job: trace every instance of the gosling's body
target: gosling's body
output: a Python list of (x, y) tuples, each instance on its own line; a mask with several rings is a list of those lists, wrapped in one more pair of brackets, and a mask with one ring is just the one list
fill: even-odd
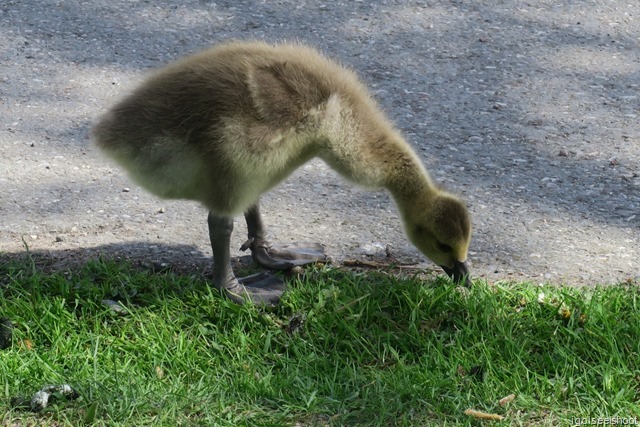
[(366, 187), (388, 189), (398, 205), (408, 236), (424, 254), (443, 267), (453, 269), (465, 261), (471, 232), (467, 210), (458, 199), (436, 188), (416, 155), (381, 112), (355, 74), (307, 47), (287, 44), (274, 46), (258, 42), (248, 43), (229, 43), (189, 57), (161, 69), (105, 115), (93, 129), (93, 138), (97, 145), (124, 167), (139, 184), (161, 197), (197, 200), (210, 210), (210, 228), (220, 226), (211, 217), (227, 219), (244, 212), (248, 222), (258, 222), (259, 234), (264, 234), (257, 207), (259, 196), (279, 183), (301, 165), (314, 157), (319, 157), (347, 179)]
[(162, 69), (103, 118), (94, 129), (94, 136), (99, 146), (126, 168), (138, 183), (161, 197), (198, 200), (217, 213), (235, 215), (243, 212), (264, 193), (312, 157), (319, 156), (348, 178), (364, 186), (383, 187), (388, 174), (378, 160), (395, 154), (409, 158), (419, 166), (411, 151), (383, 117), (353, 73), (327, 60), (309, 48), (293, 45), (272, 46), (260, 43), (232, 43), (198, 54)]

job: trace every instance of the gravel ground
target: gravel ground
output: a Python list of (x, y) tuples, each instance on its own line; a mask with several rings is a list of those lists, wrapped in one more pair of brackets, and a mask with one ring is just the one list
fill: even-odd
[[(582, 284), (609, 283), (640, 278), (640, 98), (640, 1), (541, 0), (317, 1), (148, 0), (3, 0), (0, 6), (0, 250), (5, 258), (24, 252), (23, 241), (46, 258), (68, 264), (101, 254), (204, 269), (210, 256), (205, 209), (189, 202), (157, 200), (130, 182), (119, 169), (100, 156), (88, 142), (88, 128), (97, 115), (138, 83), (144, 73), (173, 59), (228, 39), (299, 40), (311, 44), (359, 72), (388, 114), (422, 156), (433, 177), (468, 201), (475, 229), (470, 256), (474, 275), (491, 280), (529, 279), (540, 282)], [(429, 266), (403, 236), (394, 206), (386, 194), (350, 187), (319, 161), (313, 161), (263, 199), (263, 208), (273, 241), (323, 241), (334, 261), (383, 256), (387, 245), (401, 261), (414, 260)], [(245, 232), (243, 221), (237, 220), (234, 245), (240, 246)]]

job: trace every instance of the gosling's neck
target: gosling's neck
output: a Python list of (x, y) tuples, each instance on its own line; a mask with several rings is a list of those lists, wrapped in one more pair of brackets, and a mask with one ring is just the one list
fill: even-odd
[(429, 208), (438, 191), (430, 178), (428, 173), (415, 153), (411, 150), (407, 144), (403, 142), (399, 148), (398, 155), (393, 163), (390, 164), (388, 179), (385, 183), (384, 186), (393, 198), (404, 220), (411, 218), (413, 212), (423, 212)]
[(422, 203), (427, 203), (436, 195), (437, 191), (419, 158), (401, 135), (387, 120), (368, 97), (356, 97), (357, 101), (345, 102), (337, 95), (332, 95), (325, 105), (319, 130), (320, 140), (326, 141), (327, 146), (318, 153), (332, 168), (348, 179), (363, 186), (373, 188), (383, 188), (390, 192), (403, 215), (411, 211), (411, 207), (418, 199)]

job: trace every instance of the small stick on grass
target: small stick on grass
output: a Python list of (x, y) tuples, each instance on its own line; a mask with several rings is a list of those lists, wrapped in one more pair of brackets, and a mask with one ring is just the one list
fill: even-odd
[(362, 260), (344, 260), (343, 264), (346, 266), (356, 266), (354, 267), (363, 266), (375, 268), (379, 268), (386, 267), (387, 265), (375, 262)]
[(509, 403), (515, 399), (515, 394), (511, 394), (505, 397), (504, 397), (498, 401), (498, 405), (503, 406), (507, 405)]
[(385, 262), (377, 262), (373, 261), (361, 260), (351, 259), (353, 260), (344, 260), (342, 265), (349, 267), (360, 267), (383, 268), (387, 268), (392, 267), (396, 269), (411, 269), (419, 270), (424, 269), (418, 266), (418, 263), (414, 262), (403, 263)]
[(500, 415), (487, 413), (471, 409), (470, 409), (465, 410), (463, 414), (471, 416), (477, 419), (485, 420), (500, 421), (504, 420), (504, 417)]

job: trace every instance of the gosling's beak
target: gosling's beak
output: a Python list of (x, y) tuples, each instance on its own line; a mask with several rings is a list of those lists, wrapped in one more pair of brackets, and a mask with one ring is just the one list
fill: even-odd
[(445, 272), (448, 275), (453, 279), (453, 281), (459, 284), (463, 284), (469, 288), (472, 284), (469, 275), (469, 271), (465, 263), (459, 261), (455, 261), (454, 265), (451, 269), (445, 266), (440, 266)]

